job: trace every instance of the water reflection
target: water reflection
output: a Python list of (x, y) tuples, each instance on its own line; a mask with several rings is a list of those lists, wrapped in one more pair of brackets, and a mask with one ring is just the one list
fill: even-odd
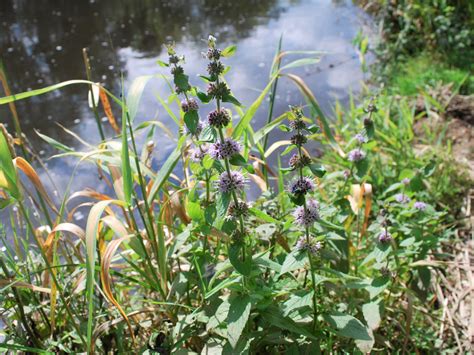
[[(316, 49), (330, 52), (318, 66), (297, 70), (312, 88), (327, 111), (335, 98), (344, 100), (350, 88), (356, 90), (363, 75), (351, 42), (360, 27), (371, 22), (350, 1), (296, 0), (292, 1), (260, 0), (219, 1), (215, 0), (137, 1), (116, 0), (86, 1), (51, 0), (47, 2), (20, 0), (1, 0), (0, 5), (0, 53), (7, 71), (13, 92), (20, 92), (75, 78), (85, 78), (81, 49), (87, 47), (90, 53), (94, 80), (102, 82), (115, 93), (120, 92), (120, 73), (124, 72), (127, 85), (139, 75), (167, 72), (155, 64), (158, 58), (164, 59), (163, 44), (171, 39), (177, 43), (177, 51), (186, 55), (187, 61), (185, 68), (194, 84), (201, 84), (196, 76), (205, 71), (205, 61), (199, 55), (205, 44), (202, 40), (210, 33), (216, 35), (223, 46), (230, 43), (238, 44), (238, 55), (226, 62), (233, 67), (227, 78), (239, 100), (248, 105), (254, 100), (267, 81), (272, 58), (280, 35), (284, 33), (284, 48), (288, 50)], [(59, 122), (93, 143), (99, 139), (92, 113), (88, 107), (85, 87), (70, 87), (61, 91), (16, 103), (25, 133), (32, 139), (35, 146), (46, 156), (54, 151), (35, 136), (34, 129), (72, 146), (81, 148), (79, 143), (61, 130), (53, 122)], [(155, 93), (166, 97), (168, 90), (166, 82), (157, 80), (150, 84), (141, 104), (138, 120), (159, 118), (173, 131), (176, 127), (156, 101)], [(286, 110), (289, 103), (300, 104), (302, 99), (289, 82), (282, 81), (279, 87), (278, 102), (275, 111), (276, 116)], [(64, 186), (73, 162), (69, 160), (53, 161), (48, 163), (54, 177), (60, 186)], [(83, 168), (73, 188), (97, 185), (96, 177)], [(161, 161), (173, 143), (161, 134), (155, 160)], [(12, 124), (8, 107), (0, 107), (0, 121)], [(264, 108), (254, 123), (257, 128), (262, 125), (267, 113)], [(114, 133), (109, 129), (105, 132), (110, 136)]]

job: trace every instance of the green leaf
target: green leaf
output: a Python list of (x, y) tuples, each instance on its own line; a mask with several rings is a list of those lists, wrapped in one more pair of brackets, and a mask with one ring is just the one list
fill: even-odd
[(0, 129), (0, 188), (6, 189), (12, 197), (18, 200), (21, 196), (20, 191), (18, 187), (18, 180), (16, 170), (13, 164), (12, 158), (7, 140), (3, 132)]
[(381, 301), (374, 301), (363, 305), (362, 308), (363, 315), (370, 329), (375, 330), (378, 328), (381, 322), (381, 311), (382, 307), (381, 305)]
[(369, 341), (373, 340), (367, 329), (359, 320), (354, 317), (350, 315), (337, 312), (330, 314), (326, 314), (322, 316), (331, 326), (337, 330), (337, 334), (344, 337), (352, 338), (352, 339)]
[(217, 213), (220, 218), (224, 218), (225, 217), (227, 213), (227, 209), (230, 203), (231, 197), (230, 193), (220, 193), (217, 199)]
[(197, 93), (197, 97), (201, 100), (202, 103), (209, 103), (211, 99), (211, 97), (209, 97), (206, 93), (198, 91)]
[(356, 171), (356, 176), (360, 179), (362, 179), (366, 174), (368, 170), (369, 166), (368, 159), (366, 158), (363, 159), (355, 163)]
[(293, 311), (297, 309), (312, 305), (312, 300), (314, 292), (306, 290), (301, 290), (295, 292), (283, 305), (283, 316), (287, 316)]
[(326, 173), (326, 169), (320, 164), (319, 164), (314, 163), (309, 165), (310, 170), (311, 170), (314, 175), (320, 178), (324, 176)]
[(388, 286), (390, 282), (390, 278), (387, 276), (382, 276), (377, 278), (376, 278), (372, 281), (370, 285), (366, 287), (366, 289), (369, 293), (370, 298), (372, 299), (374, 298), (383, 292)]
[[(135, 79), (130, 87), (128, 91), (127, 100), (126, 98), (129, 116), (130, 123), (133, 123), (137, 113), (138, 113), (139, 103), (145, 87), (149, 81), (154, 76), (150, 75), (145, 76), (141, 76)], [(121, 97), (124, 98), (124, 96)]]
[(230, 57), (234, 55), (237, 49), (237, 46), (235, 45), (231, 45), (222, 50), (221, 55), (224, 57)]
[(281, 224), (281, 222), (274, 218), (270, 216), (264, 212), (258, 209), (254, 208), (251, 208), (249, 209), (250, 213), (251, 213), (258, 218), (259, 218), (266, 222), (271, 223), (278, 224), (276, 225)]
[(298, 251), (299, 250), (295, 250), (288, 254), (287, 255), (281, 269), (280, 276), (288, 272), (303, 268), (308, 260), (307, 255), (307, 253)]
[(250, 314), (251, 308), (251, 300), (249, 295), (242, 295), (234, 298), (230, 303), (229, 312), (227, 317), (227, 321), (228, 339), (230, 343), (234, 349), (247, 323)]
[(274, 306), (270, 306), (265, 309), (261, 314), (263, 319), (273, 325), (281, 329), (284, 329), (296, 334), (302, 335), (310, 339), (318, 341), (320, 340), (311, 332), (291, 319), (283, 316), (278, 308)]
[(156, 195), (162, 187), (166, 181), (176, 165), (181, 156), (181, 149), (183, 145), (186, 140), (186, 136), (182, 136), (178, 142), (176, 147), (173, 152), (169, 155), (167, 159), (159, 171), (150, 190), (148, 197), (148, 203), (151, 205)]
[(320, 62), (321, 58), (303, 58), (291, 62), (288, 64), (280, 68), (282, 69), (279, 70), (282, 70), (299, 67), (303, 66), (312, 65), (316, 64)]
[(59, 142), (54, 139), (40, 133), (39, 131), (35, 130), (36, 134), (50, 145), (59, 150), (63, 151), (70, 152), (74, 151), (74, 149)]
[(231, 264), (235, 269), (236, 271), (245, 276), (249, 276), (251, 272), (252, 266), (252, 258), (247, 254), (245, 260), (242, 260), (242, 251), (245, 246), (241, 243), (234, 243), (229, 247), (228, 254), (229, 260)]
[[(132, 205), (131, 204), (131, 197), (133, 189), (133, 183), (132, 172), (130, 162), (127, 131), (127, 109), (125, 105), (125, 99), (122, 103), (122, 137), (121, 158), (122, 168), (124, 199), (128, 206)], [(122, 97), (124, 97), (124, 92), (122, 87)], [(122, 84), (123, 86), (123, 78), (122, 80)]]
[(195, 202), (188, 201), (186, 205), (186, 210), (190, 218), (195, 221), (200, 221), (204, 219), (204, 214), (199, 203)]
[(197, 111), (193, 110), (189, 111), (184, 114), (184, 121), (188, 129), (192, 134), (196, 134), (197, 129), (199, 120), (199, 116)]
[(235, 166), (246, 166), (247, 164), (247, 162), (245, 158), (240, 154), (237, 154), (233, 156), (229, 159), (230, 164), (234, 165)]
[(188, 80), (188, 76), (184, 74), (180, 73), (174, 76), (174, 82), (177, 87), (183, 91), (187, 91), (191, 88), (190, 87)]
[(157, 64), (162, 67), (169, 67), (169, 64), (161, 60), (157, 60)]
[(222, 101), (225, 102), (231, 103), (237, 106), (242, 106), (242, 105), (233, 95), (229, 94), (223, 96)]

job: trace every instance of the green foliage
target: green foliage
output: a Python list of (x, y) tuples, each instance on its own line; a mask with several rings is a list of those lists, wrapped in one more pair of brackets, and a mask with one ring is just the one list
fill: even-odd
[[(283, 71), (289, 68), (316, 63), (315, 54), (272, 69), (270, 81), (256, 101), (245, 107), (228, 92), (210, 97), (184, 74), (183, 61), (169, 45), (170, 63), (160, 63), (165, 70), (171, 69), (177, 90), (159, 101), (177, 125), (174, 130), (176, 146), (158, 169), (151, 162), (150, 145), (137, 146), (135, 138), (145, 132), (150, 139), (158, 126), (173, 136), (172, 129), (155, 120), (134, 125), (140, 99), (149, 76), (134, 82), (126, 101), (117, 101), (123, 111), (121, 136), (77, 152), (45, 136), (45, 140), (62, 152), (56, 158), (71, 156), (95, 165), (112, 188), (108, 196), (92, 190), (61, 194), (62, 206), (71, 211), (90, 206), (85, 231), (61, 211), (50, 225), (44, 215), (33, 216), (33, 205), (25, 207), (19, 200), (20, 213), (9, 206), (10, 241), (0, 234), (7, 249), (0, 257), (3, 274), (0, 295), (4, 310), (6, 343), (0, 345), (8, 350), (56, 352), (192, 353), (313, 353), (390, 351), (396, 348), (411, 352), (445, 351), (452, 343), (436, 348), (434, 333), (424, 339), (419, 332), (430, 324), (418, 307), (428, 307), (434, 317), (441, 317), (432, 288), (435, 271), (444, 265), (437, 252), (452, 236), (448, 227), (456, 219), (448, 205), (455, 196), (448, 189), (461, 185), (439, 152), (444, 146), (434, 144), (422, 153), (414, 148), (413, 111), (406, 101), (383, 96), (343, 110), (336, 106), (334, 121), (324, 115), (314, 95), (301, 78)], [(268, 94), (276, 95), (276, 79), (293, 82), (309, 105), (270, 119), (263, 128), (254, 133), (251, 122)], [(198, 129), (200, 109), (174, 114), (172, 106), (180, 105), (179, 94), (189, 103), (198, 98), (207, 111), (227, 109), (239, 123)], [(284, 140), (266, 148), (265, 140), (279, 127), (285, 132), (291, 131), (319, 144), (324, 153), (321, 157), (304, 159), (305, 147)], [(13, 196), (12, 183), (20, 190), (17, 172), (5, 136), (0, 136), (0, 159), (5, 177), (0, 188)], [(247, 201), (244, 191), (229, 189), (221, 175), (233, 172), (241, 173), (246, 182), (262, 192), (254, 201)], [(232, 138), (243, 148), (231, 156), (218, 159), (205, 153)], [(286, 184), (305, 177), (311, 182), (306, 194), (289, 192)], [(288, 153), (306, 163), (295, 166), (280, 165)], [(305, 226), (298, 216), (312, 207), (315, 218)], [(278, 155), (278, 171), (267, 163), (273, 154)], [(224, 83), (223, 72), (204, 82)], [(37, 91), (36, 96), (68, 84), (64, 83)], [(233, 45), (222, 52), (224, 57), (235, 54)], [(209, 37), (209, 50), (215, 50), (216, 39)], [(354, 150), (364, 151), (358, 159), (354, 158)], [(35, 204), (36, 196), (23, 191)], [(216, 65), (216, 52), (208, 54)], [(37, 245), (28, 243), (33, 233)], [(0, 98), (2, 104), (16, 98)], [(429, 134), (424, 139), (435, 142)]]

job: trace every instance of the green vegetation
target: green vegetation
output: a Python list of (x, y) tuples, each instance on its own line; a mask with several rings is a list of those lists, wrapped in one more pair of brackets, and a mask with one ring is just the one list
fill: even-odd
[[(0, 346), (8, 350), (105, 353), (109, 351), (143, 353), (198, 353), (215, 351), (219, 353), (284, 353), (396, 351), (402, 349), (407, 352), (450, 349), (455, 345), (451, 337), (443, 343), (436, 342), (438, 330), (430, 326), (442, 317), (433, 288), (449, 256), (438, 251), (452, 240), (453, 213), (442, 200), (456, 193), (450, 188), (457, 180), (433, 136), (426, 136), (432, 147), (419, 153), (414, 147), (413, 112), (405, 101), (382, 96), (344, 110), (336, 105), (336, 120), (332, 125), (301, 78), (287, 72), (292, 68), (317, 62), (319, 53), (307, 52), (311, 57), (280, 64), (291, 52), (280, 53), (274, 62), (269, 82), (256, 101), (244, 109), (225, 82), (225, 57), (235, 54), (234, 46), (219, 51), (214, 38), (209, 38), (207, 73), (201, 77), (208, 88), (205, 92), (190, 83), (181, 58), (169, 45), (169, 62), (158, 63), (171, 74), (175, 89), (161, 103), (176, 123), (174, 131), (157, 121), (134, 122), (141, 95), (151, 77), (138, 77), (124, 97), (104, 92), (94, 109), (107, 106), (106, 95), (123, 110), (121, 131), (111, 113), (109, 119), (117, 131), (117, 137), (108, 138), (97, 147), (84, 142), (84, 151), (76, 151), (46, 136), (41, 137), (60, 151), (56, 159), (71, 155), (80, 158), (78, 164), (93, 163), (111, 190), (107, 195), (91, 190), (62, 193), (59, 202), (49, 195), (26, 157), (16, 156), (12, 138), (3, 129), (0, 135), (1, 188), (2, 206), (8, 212), (10, 224), (2, 237), (5, 249), (0, 258), (3, 275), (1, 293), (5, 340)], [(291, 80), (301, 92), (306, 105), (271, 119), (261, 130), (254, 131), (250, 123), (265, 97), (272, 94), (278, 80)], [(152, 138), (157, 128), (175, 136), (176, 147), (157, 171), (150, 162), (151, 145), (138, 143)], [(98, 85), (85, 81), (71, 81), (44, 89), (2, 98), (0, 104), (6, 104), (70, 85)], [(85, 228), (71, 221), (72, 212), (90, 207)], [(267, 147), (265, 142), (276, 128), (288, 133), (288, 140), (276, 142)], [(311, 158), (306, 143), (318, 142), (325, 152), (321, 158)], [(254, 201), (247, 200), (244, 186), (261, 189), (261, 195)], [(200, 105), (210, 106), (207, 124), (200, 120)], [(266, 160), (279, 153), (279, 169), (269, 165)], [(179, 115), (174, 114), (173, 105), (179, 106)], [(33, 186), (24, 188), (27, 179)]]

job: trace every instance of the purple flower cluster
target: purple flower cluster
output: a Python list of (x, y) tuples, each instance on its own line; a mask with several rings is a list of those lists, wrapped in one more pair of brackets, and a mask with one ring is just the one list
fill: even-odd
[(212, 158), (220, 160), (230, 158), (235, 155), (239, 154), (241, 149), (241, 145), (237, 142), (230, 138), (225, 138), (224, 142), (217, 142), (211, 145), (209, 149), (209, 153)]
[(196, 147), (190, 150), (189, 154), (190, 158), (192, 161), (197, 163), (201, 162), (208, 150), (208, 146), (205, 144), (198, 147)]
[(416, 209), (420, 211), (423, 211), (427, 208), (427, 204), (425, 203), (420, 201), (416, 201), (413, 206)]
[(405, 178), (401, 181), (405, 186), (408, 185), (409, 185), (411, 180), (409, 178)]
[(184, 113), (186, 113), (192, 111), (197, 111), (199, 108), (199, 106), (197, 102), (194, 98), (190, 98), (189, 100), (183, 100), (181, 103), (181, 108)]
[(359, 133), (357, 134), (356, 134), (354, 138), (360, 143), (363, 144), (361, 143), (366, 143), (367, 141), (367, 139), (363, 134)]
[(315, 199), (311, 199), (307, 201), (306, 206), (299, 206), (294, 210), (293, 215), (294, 219), (297, 224), (305, 227), (309, 227), (315, 222), (319, 219), (319, 204)]
[(402, 204), (406, 204), (406, 203), (410, 202), (410, 198), (406, 195), (402, 193), (398, 193), (400, 194), (395, 195), (395, 199), (398, 203)]
[(303, 195), (314, 190), (315, 189), (315, 185), (312, 179), (311, 179), (307, 177), (302, 177), (290, 183), (289, 187), (288, 188), (289, 192), (295, 195), (299, 195), (303, 194)]
[(293, 154), (289, 161), (289, 164), (292, 169), (302, 168), (303, 167), (311, 164), (311, 158), (308, 156), (304, 154), (301, 157), (297, 154)]
[(228, 209), (229, 216), (233, 217), (234, 218), (247, 215), (249, 210), (249, 207), (247, 203), (243, 201), (238, 201), (237, 205), (235, 202), (231, 202)]
[(219, 109), (221, 110), (217, 110), (211, 111), (208, 115), (208, 121), (209, 125), (219, 129), (224, 127), (228, 125), (231, 119), (230, 115), (228, 110), (224, 109)]
[(392, 235), (386, 230), (383, 230), (378, 236), (378, 241), (383, 244), (389, 243), (392, 239)]
[(291, 120), (289, 123), (289, 125), (291, 129), (296, 131), (297, 130), (302, 130), (306, 129), (306, 124), (302, 119), (298, 118), (297, 119)]
[(226, 172), (221, 173), (217, 182), (217, 186), (219, 190), (223, 193), (228, 193), (234, 191), (240, 191), (244, 189), (246, 183), (246, 179), (244, 177), (240, 172), (236, 171), (230, 171), (230, 175)]
[(296, 249), (301, 252), (303, 251), (307, 251), (313, 255), (316, 255), (322, 247), (322, 243), (311, 238), (308, 242), (305, 236), (301, 236), (298, 240), (295, 246)]
[(366, 157), (366, 153), (362, 150), (358, 148), (351, 150), (348, 154), (348, 160), (352, 162), (357, 162), (362, 160)]

